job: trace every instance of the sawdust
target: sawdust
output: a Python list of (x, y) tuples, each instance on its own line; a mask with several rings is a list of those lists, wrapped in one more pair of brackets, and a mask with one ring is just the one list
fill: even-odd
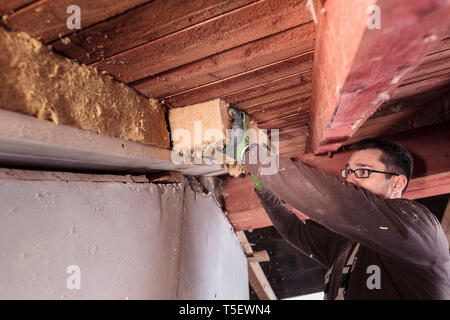
[(165, 120), (165, 110), (156, 99), (148, 99), (108, 75), (104, 75), (95, 68), (83, 65), (55, 54), (40, 42), (24, 33), (10, 32), (0, 26), (0, 96), (0, 108), (18, 112), (53, 122), (112, 136), (167, 148), (171, 144)]

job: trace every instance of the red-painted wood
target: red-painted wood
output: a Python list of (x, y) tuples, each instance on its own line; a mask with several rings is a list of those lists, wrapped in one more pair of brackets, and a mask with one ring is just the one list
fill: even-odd
[[(16, 12), (3, 21), (7, 26), (13, 30), (25, 32), (34, 37), (42, 39), (45, 42), (49, 42), (61, 37), (72, 33), (77, 30), (72, 30), (67, 28), (67, 19), (71, 15), (67, 13), (67, 8), (71, 5), (79, 5), (81, 13), (81, 27), (82, 29), (126, 11), (151, 0), (132, 0), (122, 1), (100, 0), (75, 0), (40, 0)], [(1, 2), (8, 2), (11, 0), (5, 0)]]
[(4, 14), (6, 14), (24, 6), (36, 0), (3, 0), (1, 1), (0, 2), (0, 16)]
[(404, 194), (403, 197), (411, 200), (429, 197), (450, 193), (450, 171), (446, 172), (440, 173), (424, 177), (413, 179)]
[(146, 96), (161, 97), (163, 98), (196, 87), (216, 81), (289, 58), (304, 53), (312, 52), (314, 45), (314, 38), (315, 34), (312, 22), (251, 42), (177, 68), (166, 71), (155, 76), (139, 80), (131, 85)]
[(307, 72), (305, 73), (300, 73), (250, 88), (246, 89), (224, 96), (223, 99), (227, 102), (233, 104), (246, 111), (249, 110), (256, 110), (265, 105), (275, 105), (284, 101), (288, 101), (297, 97), (309, 97), (311, 92), (311, 72)]
[[(173, 107), (177, 107), (189, 105), (206, 101), (219, 97), (221, 98), (232, 93), (262, 84), (294, 75), (300, 72), (310, 71), (312, 68), (312, 62), (313, 54), (309, 53), (296, 56), (265, 66), (260, 67), (254, 70), (250, 70), (246, 72), (208, 84), (171, 96), (164, 98), (165, 101)], [(298, 78), (298, 84), (300, 83)]]
[[(390, 98), (403, 79), (420, 64), (423, 58), (439, 44), (439, 40), (447, 36), (450, 29), (450, 2), (440, 0), (395, 1), (377, 0), (347, 1), (345, 5), (339, 0), (327, 0), (322, 8), (318, 8), (319, 14), (316, 40), (313, 83), (311, 118), (313, 147), (315, 153), (324, 153), (334, 151), (360, 127), (382, 103)], [(381, 29), (369, 29), (366, 24), (369, 17), (366, 9), (371, 5), (377, 5), (381, 13)]]
[(226, 0), (155, 0), (141, 5), (113, 18), (84, 29), (69, 37), (70, 43), (65, 43), (60, 40), (52, 43), (53, 47), (58, 51), (85, 64), (89, 64), (114, 55), (165, 36), (245, 5), (256, 0), (236, 0), (232, 1)]

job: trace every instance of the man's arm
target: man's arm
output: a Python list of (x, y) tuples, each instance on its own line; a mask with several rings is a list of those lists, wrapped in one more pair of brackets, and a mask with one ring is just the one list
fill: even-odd
[(249, 164), (245, 162), (244, 168), (262, 181), (265, 187), (269, 189), (281, 199), (328, 229), (344, 237), (357, 242), (382, 254), (408, 262), (426, 268), (438, 262), (439, 259), (448, 259), (448, 246), (439, 223), (436, 218), (423, 207), (411, 201), (403, 199), (385, 199), (368, 191), (321, 171), (307, 166), (299, 162), (294, 162), (288, 159), (280, 158), (278, 173), (271, 175), (260, 175), (260, 164)]
[(262, 205), (273, 223), (275, 228), (286, 241), (306, 255), (309, 256), (323, 265), (330, 268), (341, 247), (347, 240), (341, 236), (328, 230), (327, 229), (311, 220), (303, 221), (298, 218), (293, 212), (289, 210), (283, 202), (274, 194), (269, 189), (265, 188), (264, 189), (255, 191), (259, 198)]

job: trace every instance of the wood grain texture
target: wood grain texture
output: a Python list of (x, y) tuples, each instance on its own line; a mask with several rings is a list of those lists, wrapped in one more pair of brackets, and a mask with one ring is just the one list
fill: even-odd
[(314, 46), (314, 39), (315, 33), (313, 27), (313, 23), (310, 22), (303, 25), (263, 38), (258, 39), (254, 41), (208, 57), (180, 67), (163, 72), (155, 76), (139, 80), (131, 85), (145, 95), (162, 98), (190, 89), (227, 78), (228, 77), (242, 73), (298, 55), (312, 51)]
[(296, 96), (307, 94), (310, 95), (311, 91), (311, 82), (307, 81), (310, 79), (311, 72), (304, 74), (297, 74), (273, 81), (231, 94), (223, 97), (224, 100), (235, 105), (243, 110), (265, 104), (274, 103), (278, 100), (290, 98)]
[(235, 47), (311, 21), (310, 14), (305, 9), (306, 0), (262, 0), (232, 11), (159, 39), (117, 55), (94, 64), (99, 69), (107, 71), (123, 82), (127, 83), (151, 76)]
[[(359, 2), (347, 1), (348, 5), (342, 5), (342, 1), (329, 1), (325, 2), (326, 15), (320, 15), (315, 52), (312, 103), (311, 113), (312, 117), (312, 142), (316, 153), (334, 151), (358, 129), (382, 103), (389, 99), (394, 91), (407, 76), (420, 65), (422, 59), (436, 47), (439, 40), (446, 37), (450, 28), (450, 21), (444, 17), (450, 16), (450, 3), (443, 1), (431, 1), (425, 0), (410, 2), (406, 5), (393, 1), (368, 0)], [(367, 8), (371, 5), (377, 5), (382, 13), (382, 30), (371, 30), (367, 28)], [(419, 89), (429, 88), (448, 80), (444, 78), (431, 85), (427, 84)]]
[(2, 0), (0, 3), (0, 16), (4, 14), (6, 14), (18, 9), (28, 4), (35, 2), (37, 0)]
[(83, 63), (89, 64), (125, 51), (155, 40), (186, 28), (255, 1), (256, 0), (196, 0), (192, 1), (178, 0), (167, 1), (163, 0), (156, 0), (141, 5), (113, 18), (90, 27), (68, 37), (69, 43), (67, 39), (54, 41), (51, 45), (58, 51)]
[(450, 171), (446, 172), (435, 174), (428, 176), (412, 179), (410, 184), (402, 197), (413, 200), (416, 199), (431, 197), (439, 195), (446, 194), (450, 193)]
[[(269, 282), (266, 277), (259, 263), (260, 262), (256, 262), (248, 261), (248, 274), (249, 282), (256, 294), (260, 300), (276, 300), (277, 298), (271, 287)], [(242, 232), (238, 232), (237, 235), (245, 254), (253, 254), (253, 251), (244, 233)]]
[(67, 8), (71, 5), (77, 4), (80, 8), (81, 14), (81, 28), (83, 29), (96, 23), (117, 15), (137, 6), (150, 1), (148, 0), (133, 0), (121, 1), (99, 0), (77, 0), (75, 4), (73, 0), (40, 0), (9, 16), (4, 22), (8, 27), (15, 31), (22, 31), (47, 43), (56, 39), (72, 33), (76, 30), (67, 29), (67, 19), (72, 15), (67, 13)]
[[(171, 107), (178, 107), (210, 100), (216, 97), (223, 97), (231, 93), (249, 88), (272, 81), (285, 78), (300, 73), (311, 70), (312, 66), (312, 60), (313, 56), (311, 52), (308, 54), (295, 56), (287, 59), (240, 74), (221, 80), (171, 96), (165, 98), (165, 100)], [(300, 78), (297, 83), (300, 84)]]

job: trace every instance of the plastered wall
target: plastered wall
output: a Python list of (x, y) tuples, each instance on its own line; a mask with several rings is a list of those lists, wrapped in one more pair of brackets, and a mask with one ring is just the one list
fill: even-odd
[[(0, 180), (0, 299), (248, 299), (248, 285), (246, 259), (230, 226), (212, 197), (194, 193), (190, 188), (179, 184), (163, 185), (132, 183), (64, 181), (40, 181)], [(67, 272), (68, 266), (79, 266), (80, 289), (74, 288), (76, 271)]]

